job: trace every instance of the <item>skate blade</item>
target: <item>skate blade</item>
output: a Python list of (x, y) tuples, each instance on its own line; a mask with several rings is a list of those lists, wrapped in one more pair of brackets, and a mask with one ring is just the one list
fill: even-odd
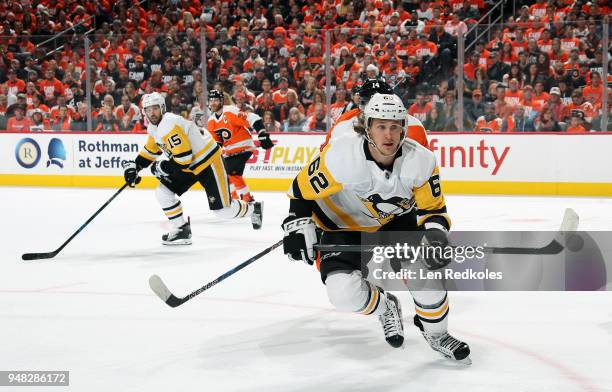
[(467, 366), (468, 366), (472, 365), (472, 361), (470, 357), (469, 356), (463, 359), (459, 360), (455, 359), (451, 357), (447, 357), (446, 355), (441, 354), (442, 356), (443, 357), (449, 360), (450, 362), (455, 363), (458, 365)]
[(180, 245), (190, 245), (192, 244), (192, 240), (190, 239), (180, 239), (182, 240), (168, 241), (162, 241), (162, 244), (165, 245), (169, 246)]
[(468, 366), (472, 364), (472, 360), (468, 355), (465, 359), (458, 360), (454, 358), (436, 350), (433, 351), (437, 351), (439, 355), (451, 362), (460, 365)]
[(469, 356), (461, 360), (452, 360), (458, 364), (466, 366), (468, 366), (472, 365), (472, 361), (470, 357)]

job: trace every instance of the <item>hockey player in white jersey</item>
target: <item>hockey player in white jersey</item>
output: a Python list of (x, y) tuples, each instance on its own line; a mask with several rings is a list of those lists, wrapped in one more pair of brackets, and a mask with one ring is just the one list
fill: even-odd
[[(325, 244), (360, 244), (362, 232), (391, 231), (421, 231), (430, 245), (446, 246), (450, 221), (440, 186), (438, 168), (434, 154), (419, 144), (406, 138), (406, 110), (398, 96), (391, 94), (375, 94), (366, 105), (364, 112), (364, 128), (329, 143), (295, 178), (289, 191), (290, 203), (289, 215), (282, 224), (285, 233), (283, 243), (285, 253), (292, 260), (301, 260), (312, 265), (316, 260), (330, 301), (337, 309), (379, 316), (386, 340), (392, 347), (401, 347), (404, 337), (400, 303), (396, 297), (364, 279), (362, 275), (360, 254), (339, 251), (321, 252), (317, 260), (314, 246), (318, 241), (316, 229), (322, 229), (320, 243)], [(417, 309), (414, 322), (432, 348), (449, 359), (469, 363), (469, 345), (449, 335), (447, 328), (449, 311), (447, 293), (444, 289), (429, 291), (411, 291)], [(447, 265), (451, 260), (434, 256), (423, 261), (427, 268), (436, 269)]]
[[(220, 218), (227, 219), (251, 216), (252, 224), (255, 229), (260, 229), (262, 222), (261, 203), (248, 203), (244, 201), (231, 199), (230, 194), (228, 177), (224, 167), (221, 149), (208, 132), (199, 128), (195, 123), (175, 114), (165, 112), (165, 98), (160, 94), (156, 92), (142, 96), (142, 110), (149, 122), (147, 132), (149, 136), (147, 142), (134, 161), (126, 162), (123, 167), (125, 180), (130, 186), (134, 186), (140, 182), (139, 171), (151, 165), (151, 172), (160, 182), (156, 190), (156, 196), (164, 213), (174, 227), (172, 231), (162, 236), (162, 243), (166, 245), (192, 244), (190, 222), (185, 219), (179, 197), (198, 182), (203, 186), (206, 192), (210, 209)], [(166, 159), (157, 160), (162, 154), (166, 155)]]

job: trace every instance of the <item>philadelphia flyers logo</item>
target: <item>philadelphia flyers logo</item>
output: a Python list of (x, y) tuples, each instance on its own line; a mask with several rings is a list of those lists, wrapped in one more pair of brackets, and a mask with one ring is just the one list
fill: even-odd
[(215, 132), (219, 139), (220, 139), (225, 142), (225, 141), (230, 140), (232, 136), (232, 132), (229, 129), (225, 128), (220, 128), (216, 130), (215, 131)]

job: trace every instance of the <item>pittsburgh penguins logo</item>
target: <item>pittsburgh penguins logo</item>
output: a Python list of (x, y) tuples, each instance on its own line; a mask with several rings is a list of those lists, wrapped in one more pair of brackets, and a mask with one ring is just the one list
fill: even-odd
[(385, 224), (394, 218), (395, 216), (400, 215), (414, 208), (415, 204), (414, 200), (400, 197), (392, 197), (388, 199), (384, 199), (378, 194), (373, 194), (366, 199), (362, 199), (362, 201), (366, 207), (370, 212), (370, 216), (366, 213), (368, 217), (378, 220), (381, 224)]
[(160, 149), (164, 152), (166, 156), (170, 158), (172, 157), (172, 153), (170, 148), (165, 144), (161, 143), (156, 143)]
[(215, 131), (216, 135), (224, 142), (232, 138), (232, 133), (229, 129), (225, 128), (220, 128), (216, 130)]

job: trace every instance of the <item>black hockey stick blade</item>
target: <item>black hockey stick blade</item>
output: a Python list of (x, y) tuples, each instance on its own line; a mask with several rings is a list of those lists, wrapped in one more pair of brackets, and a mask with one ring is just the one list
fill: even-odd
[(545, 246), (540, 248), (511, 247), (484, 247), (484, 253), (498, 254), (521, 255), (554, 255), (560, 253), (565, 247), (556, 240), (554, 240)]
[(43, 253), (26, 253), (22, 255), (22, 259), (26, 261), (44, 259), (49, 259), (55, 257), (57, 254), (57, 252), (47, 252)]
[(242, 269), (251, 264), (265, 255), (283, 244), (283, 239), (265, 249), (256, 255), (226, 272), (215, 279), (184, 297), (180, 298), (175, 296), (167, 287), (158, 275), (152, 275), (149, 280), (149, 285), (158, 297), (168, 305), (174, 308), (179, 306), (214, 286), (225, 279), (231, 276)]
[(91, 221), (111, 203), (128, 185), (126, 182), (122, 187), (117, 190), (88, 220), (84, 223), (56, 250), (51, 252), (35, 253), (26, 253), (22, 255), (22, 260), (26, 261), (44, 259), (50, 259), (55, 257), (60, 252), (84, 229), (88, 226)]
[(172, 294), (162, 280), (158, 275), (152, 275), (149, 280), (149, 285), (155, 294), (163, 301), (168, 305), (174, 308), (178, 306), (187, 301), (187, 298), (179, 298)]

